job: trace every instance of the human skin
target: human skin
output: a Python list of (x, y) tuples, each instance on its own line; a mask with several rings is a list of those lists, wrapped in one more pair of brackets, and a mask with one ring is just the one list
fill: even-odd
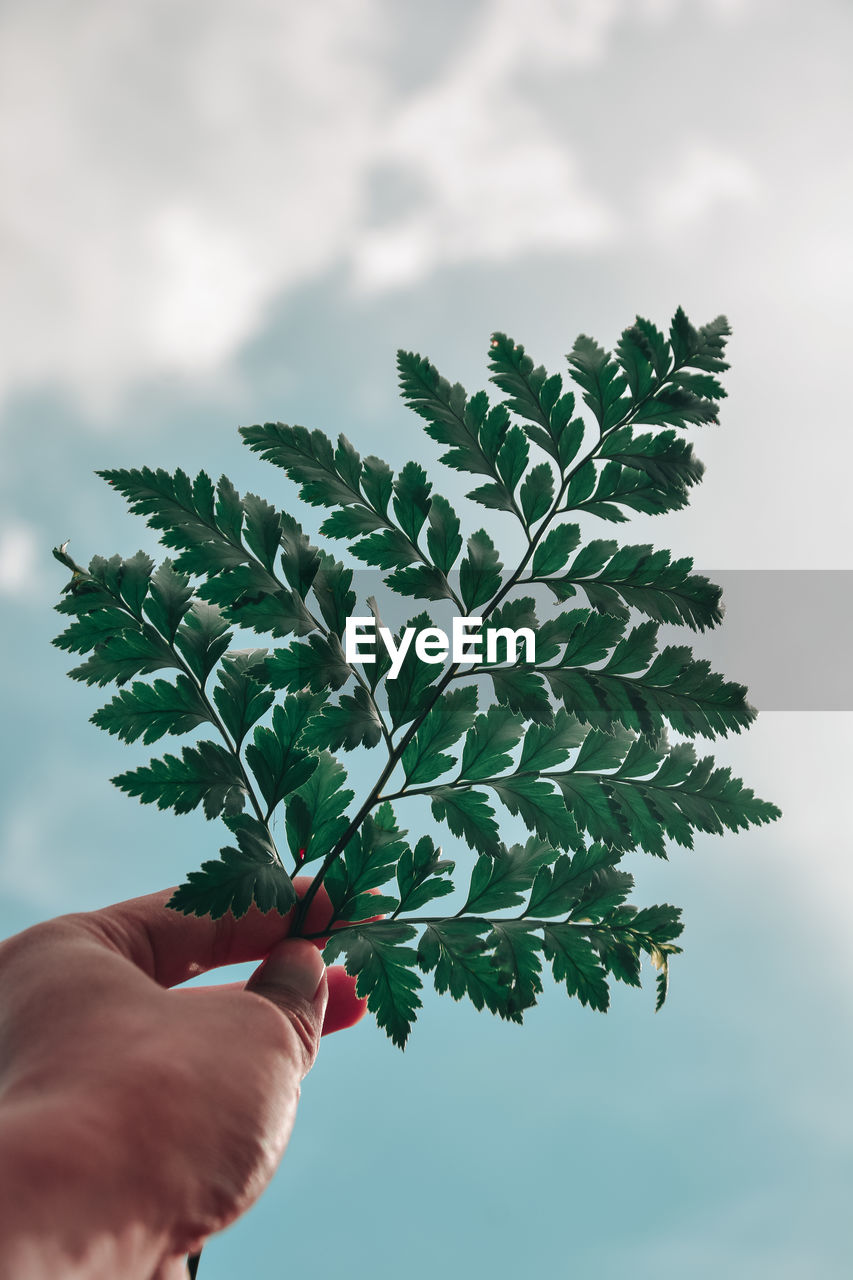
[[(289, 918), (253, 908), (241, 919), (186, 917), (165, 908), (172, 889), (92, 912), (66, 915), (33, 927), (0, 944), (0, 1280), (186, 1280), (186, 1256), (248, 1209), (268, 1183), (290, 1138), (302, 1079), (314, 1062), (321, 1034), (354, 1024), (365, 1012), (351, 979), (339, 967), (326, 970), (316, 944), (287, 937)], [(180, 983), (218, 966), (264, 959), (248, 983), (173, 990)], [(310, 905), (304, 931), (317, 933), (329, 918), (329, 902), (321, 889)]]

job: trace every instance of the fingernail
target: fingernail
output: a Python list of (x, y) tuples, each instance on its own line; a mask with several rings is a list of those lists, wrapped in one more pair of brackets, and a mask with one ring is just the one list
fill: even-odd
[(325, 966), (319, 951), (313, 944), (294, 941), (283, 942), (269, 955), (259, 975), (259, 981), (261, 985), (266, 981), (291, 990), (307, 1001), (312, 1001), (316, 995), (325, 973)]

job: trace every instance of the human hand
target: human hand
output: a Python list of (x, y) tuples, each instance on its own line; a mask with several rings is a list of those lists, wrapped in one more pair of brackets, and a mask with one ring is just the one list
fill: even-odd
[[(96, 911), (58, 917), (0, 944), (0, 1236), (0, 1277), (30, 1280), (59, 1276), (93, 1280), (170, 1280), (186, 1276), (184, 1257), (248, 1208), (268, 1183), (288, 1142), (303, 1076), (312, 1066), (321, 1033), (351, 1025), (364, 1014), (352, 980), (340, 968), (325, 970), (319, 950), (310, 941), (286, 938), (289, 919), (253, 908), (240, 920), (185, 917), (166, 908), (169, 890)], [(168, 989), (212, 968), (267, 957), (247, 984)], [(321, 889), (307, 913), (306, 932), (317, 931), (328, 918), (329, 905)]]

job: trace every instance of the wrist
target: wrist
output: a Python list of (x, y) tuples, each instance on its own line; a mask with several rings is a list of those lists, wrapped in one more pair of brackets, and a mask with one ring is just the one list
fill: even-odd
[(108, 1158), (108, 1146), (98, 1131), (96, 1116), (89, 1123), (78, 1113), (69, 1117), (68, 1109), (28, 1103), (7, 1102), (0, 1104), (0, 1274), (28, 1280), (110, 1280), (120, 1275), (125, 1280), (147, 1280), (169, 1251), (167, 1233), (152, 1225), (151, 1215), (130, 1187), (113, 1177)]

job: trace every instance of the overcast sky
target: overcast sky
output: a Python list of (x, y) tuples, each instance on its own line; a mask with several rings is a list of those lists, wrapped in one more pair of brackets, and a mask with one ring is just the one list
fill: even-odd
[[(735, 326), (722, 425), (696, 434), (708, 474), (686, 512), (632, 521), (631, 539), (670, 547), (707, 570), (851, 570), (851, 420), (845, 381), (853, 348), (853, 178), (850, 147), (853, 8), (847, 0), (435, 0), (429, 7), (406, 0), (62, 2), (0, 5), (0, 558), (5, 749), (0, 831), (0, 934), (63, 910), (92, 906), (171, 883), (218, 847), (210, 826), (143, 810), (107, 783), (134, 755), (86, 723), (99, 699), (64, 678), (65, 661), (50, 645), (62, 576), (48, 549), (69, 536), (77, 559), (154, 543), (93, 472), (96, 467), (149, 464), (225, 473), (287, 506), (294, 492), (238, 444), (236, 425), (271, 418), (345, 432), (362, 451), (435, 463), (437, 451), (396, 397), (395, 348), (418, 349), (473, 391), (484, 382), (489, 333), (503, 328), (554, 370), (581, 330), (610, 345), (638, 311), (663, 327), (679, 302), (699, 324), (724, 311)], [(555, 993), (521, 1031), (430, 998), (404, 1058), (370, 1024), (326, 1047), (307, 1091), (292, 1157), (255, 1213), (205, 1255), (204, 1280), (311, 1262), (311, 1237), (329, 1239), (328, 1204), (339, 1206), (335, 1256), (353, 1255), (352, 1274), (385, 1280), (486, 1271), (503, 1280), (528, 1267), (575, 1274), (840, 1280), (849, 1274), (851, 1161), (851, 843), (846, 813), (852, 714), (781, 702), (747, 735), (716, 751), (786, 815), (774, 828), (700, 843), (663, 865), (636, 858), (640, 900), (685, 904), (688, 929), (670, 1008), (653, 1018), (650, 991), (622, 993), (606, 1019), (572, 1007)], [(851, 577), (840, 572), (819, 588), (834, 594), (831, 637), (823, 609), (793, 598), (797, 642), (784, 604), (752, 626), (751, 656), (789, 654), (791, 689), (810, 671), (844, 661)], [(448, 475), (443, 489), (458, 498), (463, 482)]]

